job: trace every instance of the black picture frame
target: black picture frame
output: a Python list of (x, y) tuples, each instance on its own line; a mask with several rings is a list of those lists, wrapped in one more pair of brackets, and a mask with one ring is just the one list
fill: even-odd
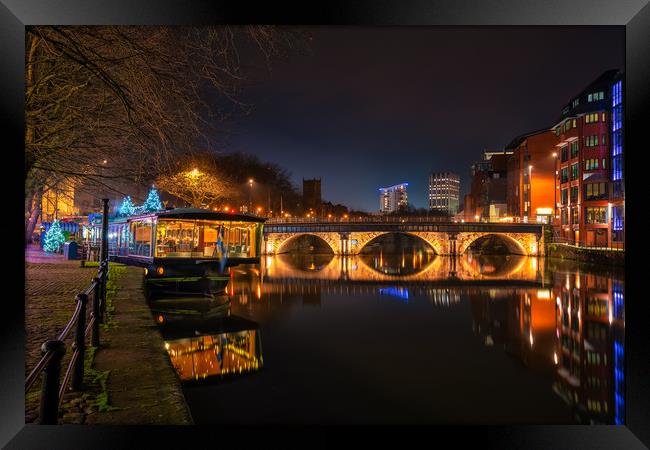
[(13, 269), (4, 287), (13, 287), (12, 292), (4, 295), (0, 347), (3, 360), (0, 364), (2, 419), (0, 423), (0, 443), (7, 448), (151, 448), (186, 447), (196, 438), (205, 438), (210, 445), (220, 445), (224, 440), (249, 445), (264, 443), (271, 438), (296, 441), (308, 445), (329, 443), (337, 446), (345, 429), (302, 428), (309, 436), (285, 426), (248, 429), (227, 427), (136, 427), (44, 426), (24, 425), (24, 290), (18, 280), (24, 279), (23, 242), (16, 230), (22, 230), (24, 205), (17, 188), (25, 180), (5, 175), (18, 174), (23, 163), (24, 130), (24, 26), (34, 24), (129, 24), (237, 24), (260, 23), (314, 25), (411, 26), (440, 25), (575, 25), (580, 26), (605, 25), (626, 27), (626, 142), (625, 167), (628, 198), (626, 232), (630, 243), (626, 256), (626, 426), (469, 426), (390, 429), (386, 427), (361, 428), (354, 430), (365, 438), (386, 443), (402, 443), (406, 438), (422, 437), (428, 444), (450, 439), (455, 447), (465, 444), (498, 448), (552, 449), (605, 448), (635, 449), (650, 446), (650, 347), (646, 345), (648, 331), (643, 322), (643, 278), (635, 273), (643, 270), (642, 253), (645, 247), (641, 238), (644, 187), (641, 183), (643, 150), (647, 148), (647, 126), (641, 119), (650, 115), (650, 6), (646, 0), (610, 1), (606, 0), (540, 1), (533, 0), (433, 1), (390, 2), (385, 0), (309, 2), (281, 5), (272, 2), (256, 5), (247, 2), (148, 0), (115, 0), (110, 2), (98, 0), (0, 0), (0, 87), (0, 115), (4, 129), (2, 146), (4, 158), (8, 158), (2, 178), (7, 184), (3, 191), (10, 204), (1, 222), (6, 267)]

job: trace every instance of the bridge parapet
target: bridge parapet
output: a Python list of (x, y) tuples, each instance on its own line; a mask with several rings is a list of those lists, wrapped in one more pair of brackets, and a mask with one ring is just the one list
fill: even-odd
[(424, 241), (438, 254), (461, 254), (476, 240), (489, 235), (500, 235), (509, 242), (512, 252), (527, 255), (543, 255), (543, 224), (490, 223), (416, 222), (342, 222), (270, 223), (264, 224), (265, 254), (282, 253), (284, 245), (295, 237), (303, 235), (314, 235), (325, 241), (335, 254), (343, 255), (359, 253), (369, 242), (382, 235), (390, 233), (401, 233), (416, 236)]
[(379, 222), (317, 222), (295, 223), (276, 223), (264, 223), (264, 233), (304, 233), (327, 232), (434, 232), (457, 233), (479, 232), (506, 233), (529, 233), (542, 234), (543, 224), (494, 223), (485, 223), (421, 222), (397, 222), (393, 223)]

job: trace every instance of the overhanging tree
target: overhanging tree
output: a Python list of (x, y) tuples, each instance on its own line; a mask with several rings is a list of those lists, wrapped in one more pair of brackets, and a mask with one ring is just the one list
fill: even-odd
[(263, 26), (247, 27), (90, 27), (33, 26), (27, 28), (25, 84), (26, 126), (25, 142), (26, 166), (26, 236), (31, 236), (39, 214), (37, 208), (48, 178), (54, 175), (69, 178), (90, 191), (119, 191), (119, 183), (126, 181), (142, 183), (170, 170), (177, 155), (192, 153), (197, 144), (210, 145), (213, 136), (219, 136), (217, 125), (234, 112), (248, 108), (237, 99), (244, 74), (241, 68), (239, 50), (243, 42), (253, 42), (267, 61), (305, 41), (289, 30)]

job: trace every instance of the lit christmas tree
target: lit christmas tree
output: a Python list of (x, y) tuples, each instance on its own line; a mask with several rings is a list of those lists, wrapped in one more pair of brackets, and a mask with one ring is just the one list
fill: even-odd
[(153, 187), (152, 187), (145, 202), (143, 206), (146, 212), (153, 212), (158, 211), (163, 209), (157, 190)]
[(58, 252), (60, 247), (65, 241), (65, 237), (61, 228), (58, 220), (55, 220), (52, 224), (48, 230), (45, 235), (44, 241), (43, 248), (46, 252), (52, 252), (50, 253)]
[(121, 206), (119, 211), (119, 215), (125, 216), (129, 216), (134, 214), (135, 213), (135, 209), (131, 199), (128, 195), (124, 200)]

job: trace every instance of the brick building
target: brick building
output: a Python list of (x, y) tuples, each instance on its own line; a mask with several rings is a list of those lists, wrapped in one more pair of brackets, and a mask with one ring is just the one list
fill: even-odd
[(557, 151), (558, 136), (548, 128), (521, 135), (513, 139), (506, 147), (506, 151), (512, 152), (507, 161), (507, 193), (506, 198), (508, 214), (517, 220), (524, 222), (542, 221), (549, 224), (552, 219), (555, 196), (555, 158), (552, 154)]
[[(553, 129), (559, 140), (557, 144), (558, 164), (557, 183), (559, 187), (557, 229), (559, 235), (570, 242), (591, 246), (611, 246), (613, 239), (621, 246), (624, 239), (624, 196), (622, 163), (623, 145), (622, 132), (623, 128), (622, 107), (622, 74), (617, 70), (609, 70), (602, 74), (579, 93), (565, 106)], [(616, 115), (616, 121), (611, 121), (614, 110)], [(612, 167), (613, 160), (617, 164)]]

